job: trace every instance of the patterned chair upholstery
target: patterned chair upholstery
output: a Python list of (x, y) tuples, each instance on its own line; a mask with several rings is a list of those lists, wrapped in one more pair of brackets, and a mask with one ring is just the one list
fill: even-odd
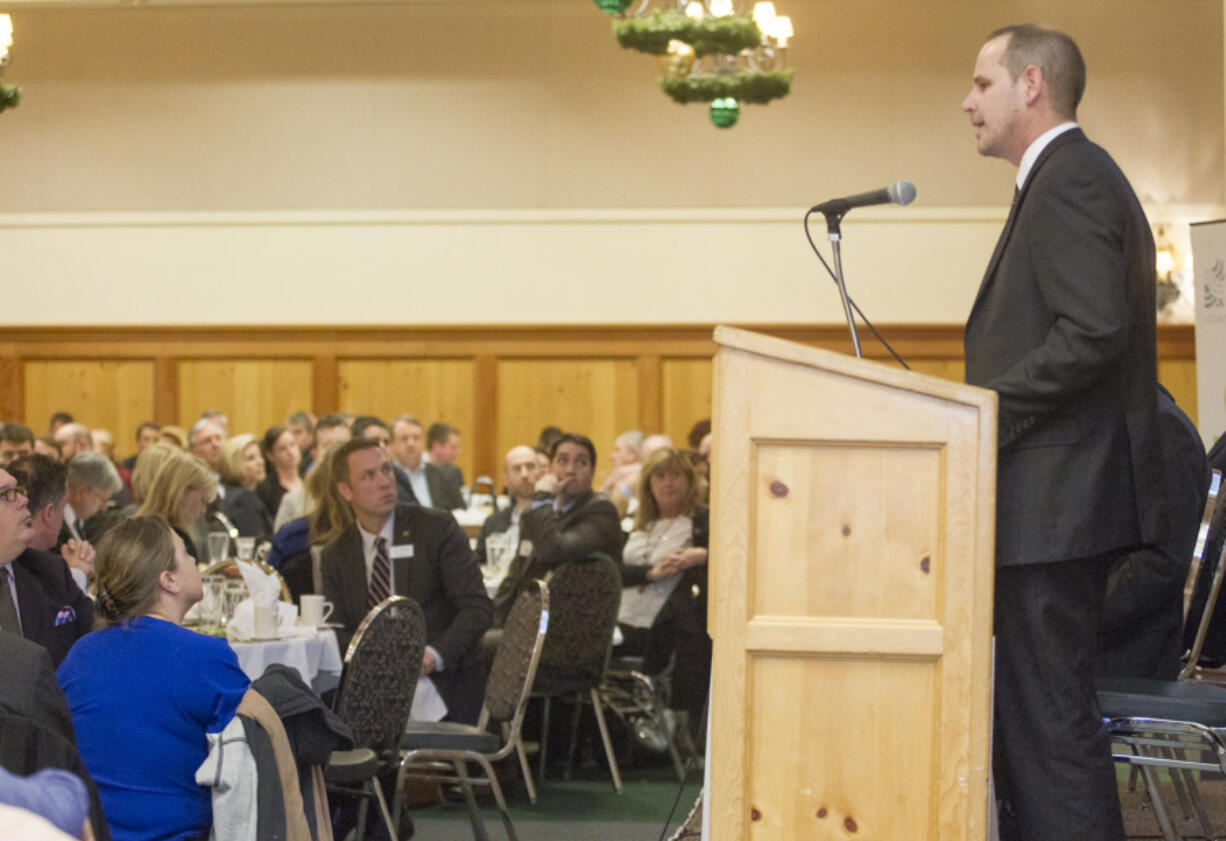
[[(410, 598), (392, 595), (371, 609), (354, 634), (345, 655), (343, 672), (335, 703), (335, 711), (352, 730), (356, 747), (353, 751), (334, 752), (325, 776), (331, 786), (362, 785), (359, 794), (376, 797), (391, 838), (397, 837), (391, 815), (377, 779), (378, 773), (393, 767), (398, 758), (399, 739), (409, 717), (426, 644), (426, 623), (420, 607)], [(361, 838), (365, 828), (364, 813), (359, 822), (357, 837)]]
[[(486, 838), (485, 832), (471, 787), (473, 782), (491, 785), (509, 839), (517, 839), (504, 796), (491, 764), (516, 751), (533, 801), (535, 796), (520, 734), (524, 714), (550, 622), (550, 591), (543, 581), (534, 580), (518, 596), (508, 615), (487, 684), (484, 704), (477, 726), (447, 722), (408, 722), (401, 743), (404, 752), (396, 789), (401, 792), (405, 777), (459, 783), (463, 786), (476, 838)], [(484, 777), (469, 777), (465, 764), (471, 761), (481, 766)], [(491, 722), (500, 725), (501, 736), (489, 731)], [(395, 818), (398, 822), (400, 805), (397, 801)]]
[(597, 721), (615, 788), (620, 793), (622, 789), (620, 774), (597, 690), (603, 681), (608, 662), (619, 610), (622, 588), (620, 566), (607, 555), (596, 553), (581, 562), (565, 564), (557, 568), (549, 580), (552, 603), (551, 625), (532, 695), (543, 699), (538, 781), (544, 782), (552, 698), (566, 698), (574, 701), (575, 709), (570, 747), (573, 754), (580, 713), (586, 704), (591, 704)]

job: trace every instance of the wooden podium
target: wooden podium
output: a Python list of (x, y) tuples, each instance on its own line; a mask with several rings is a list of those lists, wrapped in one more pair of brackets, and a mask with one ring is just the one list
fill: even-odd
[(718, 327), (714, 380), (709, 629), (715, 645), (711, 702), (709, 837), (714, 841), (816, 839), (880, 839), (884, 841), (982, 841), (987, 835), (997, 396), (992, 392), (726, 327)]

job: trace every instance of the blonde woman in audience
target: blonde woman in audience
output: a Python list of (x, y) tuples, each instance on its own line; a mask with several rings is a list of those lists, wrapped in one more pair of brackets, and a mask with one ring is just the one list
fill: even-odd
[(267, 477), (257, 486), (256, 491), (268, 511), (275, 514), (285, 493), (302, 487), (302, 478), (299, 474), (298, 469), (301, 459), (301, 454), (292, 432), (283, 426), (272, 426), (266, 432), (261, 443), (262, 452), (270, 468)]
[(110, 625), (80, 639), (56, 672), (69, 704), (81, 758), (97, 784), (104, 812), (114, 841), (185, 841), (206, 838), (212, 824), (210, 792), (195, 782), (196, 771), (208, 753), (207, 734), (220, 732), (231, 720), (249, 683), (227, 641), (181, 628), (183, 616), (202, 596), (202, 579), (181, 538), (162, 517), (137, 516), (117, 524), (98, 542), (96, 563), (98, 614)]
[(196, 456), (181, 452), (172, 455), (158, 471), (138, 512), (139, 516), (160, 516), (169, 522), (176, 534), (183, 542), (189, 555), (196, 559), (200, 557), (190, 535), (193, 525), (207, 510), (208, 505), (217, 497), (217, 483), (204, 461)]
[(260, 442), (252, 434), (240, 434), (224, 441), (220, 462), (221, 482), (225, 488), (222, 508), (242, 536), (270, 539), (273, 533), (272, 516), (254, 490), (266, 476), (265, 461), (261, 452)]
[(692, 462), (685, 452), (669, 446), (656, 449), (643, 466), (638, 493), (639, 504), (634, 529), (623, 548), (623, 592), (618, 622), (625, 640), (616, 653), (645, 657), (644, 672), (655, 675), (665, 670), (673, 656), (672, 707), (689, 712), (691, 732), (695, 737), (704, 710), (710, 670), (711, 644), (706, 632), (707, 549), (709, 528), (709, 510), (698, 504), (698, 486)]
[(180, 450), (172, 445), (162, 442), (157, 442), (146, 447), (137, 458), (131, 477), (131, 488), (133, 505), (130, 513), (134, 514), (147, 495), (153, 480), (164, 463)]

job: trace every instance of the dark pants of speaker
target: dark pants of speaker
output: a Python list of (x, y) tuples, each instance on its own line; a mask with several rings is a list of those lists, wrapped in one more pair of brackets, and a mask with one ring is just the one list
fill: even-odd
[(996, 647), (994, 772), (998, 797), (1002, 800), (1001, 841), (1121, 841), (1125, 838), (1114, 766), (1094, 687), (1094, 659), (1100, 612), (1110, 567), (1123, 553), (1053, 563), (998, 567), (994, 594)]

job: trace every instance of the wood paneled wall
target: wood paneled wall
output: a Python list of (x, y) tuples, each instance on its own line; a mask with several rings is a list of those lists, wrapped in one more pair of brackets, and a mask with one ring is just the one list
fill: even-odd
[[(712, 325), (522, 327), (148, 328), (12, 328), (0, 340), (0, 419), (20, 420), (41, 434), (52, 411), (67, 410), (87, 424), (112, 429), (121, 456), (133, 449), (132, 434), (142, 419), (188, 426), (207, 408), (227, 412), (233, 430), (259, 433), (297, 409), (372, 413), (387, 419), (410, 412), (426, 423), (443, 419), (462, 430), (461, 466), (467, 477), (500, 475), (501, 454), (517, 443), (534, 443), (541, 427), (551, 424), (590, 435), (600, 454), (598, 474), (604, 472), (613, 438), (626, 429), (667, 432), (680, 445), (694, 422), (710, 415)], [(962, 326), (894, 326), (880, 330), (915, 370), (955, 380), (963, 378)], [(1159, 376), (1193, 419), (1197, 418), (1194, 337), (1191, 326), (1159, 327)], [(846, 353), (850, 344), (843, 326), (775, 326), (749, 329)], [(882, 346), (866, 333), (862, 338), (867, 358), (894, 365)]]

